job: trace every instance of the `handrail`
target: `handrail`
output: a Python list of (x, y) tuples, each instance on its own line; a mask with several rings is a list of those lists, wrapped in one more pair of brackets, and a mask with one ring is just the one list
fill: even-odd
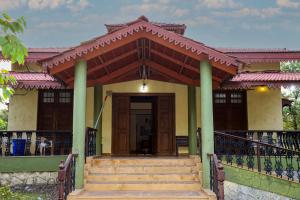
[(58, 189), (59, 200), (66, 200), (69, 193), (75, 190), (75, 173), (76, 157), (79, 155), (75, 154), (69, 154), (65, 162), (63, 161), (62, 160), (59, 166), (58, 177), (59, 186)]
[[(249, 169), (253, 170), (256, 169), (259, 173), (264, 172), (268, 175), (272, 175), (281, 178), (293, 181), (300, 181), (300, 151), (286, 148), (272, 144), (265, 143), (260, 141), (254, 140), (249, 139), (217, 131), (214, 132), (215, 140), (215, 152), (220, 160), (222, 160), (231, 165), (234, 163), (239, 167), (243, 168), (245, 165)], [(225, 160), (223, 159), (225, 156)]]
[(224, 185), (225, 175), (224, 168), (220, 160), (218, 160), (218, 158), (216, 154), (208, 154), (208, 155), (210, 158), (210, 189), (216, 194), (217, 198), (217, 200), (224, 200)]
[(247, 138), (253, 140), (257, 140), (266, 143), (271, 144), (275, 144), (277, 145), (288, 149), (300, 151), (300, 131), (298, 130), (293, 131), (283, 130), (226, 130), (222, 131), (218, 130), (216, 131), (227, 133), (229, 134)]
[(213, 132), (217, 135), (222, 135), (228, 137), (229, 137), (240, 140), (247, 141), (251, 141), (253, 143), (266, 146), (275, 148), (286, 151), (292, 152), (297, 154), (300, 153), (300, 151), (297, 151), (285, 148), (271, 144), (266, 143), (254, 140), (252, 140), (245, 138), (229, 134), (220, 132), (219, 131), (215, 131)]

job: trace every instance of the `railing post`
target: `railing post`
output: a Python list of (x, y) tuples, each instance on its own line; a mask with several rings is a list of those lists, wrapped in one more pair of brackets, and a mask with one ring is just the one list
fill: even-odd
[(59, 195), (58, 199), (60, 200), (64, 200), (64, 188), (65, 184), (64, 186), (65, 178), (64, 163), (64, 161), (61, 161), (59, 166), (58, 177), (58, 181), (59, 183), (58, 188), (59, 186), (58, 190), (58, 194), (59, 192), (58, 197)]
[(258, 172), (261, 172), (261, 162), (260, 149), (260, 145), (258, 142), (256, 146), (257, 148), (257, 153), (256, 151), (257, 156), (257, 160)]

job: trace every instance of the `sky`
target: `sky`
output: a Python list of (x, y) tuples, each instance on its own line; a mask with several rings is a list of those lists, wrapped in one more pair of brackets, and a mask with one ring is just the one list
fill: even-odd
[(185, 35), (193, 39), (197, 40), (214, 47), (273, 48), (277, 48), (300, 49), (300, 0), (0, 0), (0, 12), (4, 11), (15, 17), (24, 16), (27, 22), (27, 27), (24, 33), (20, 36), (27, 47), (68, 47), (76, 45), (81, 42), (106, 33), (105, 24), (128, 22), (137, 19), (140, 15), (145, 15), (149, 20), (159, 22), (182, 23), (186, 24), (187, 28)]

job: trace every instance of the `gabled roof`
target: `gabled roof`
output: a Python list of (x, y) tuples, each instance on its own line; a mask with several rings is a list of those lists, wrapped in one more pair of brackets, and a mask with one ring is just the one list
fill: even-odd
[(123, 28), (113, 32), (104, 35), (82, 43), (79, 45), (50, 58), (46, 59), (42, 61), (44, 67), (52, 68), (53, 67), (71, 60), (74, 60), (92, 52), (110, 45), (130, 36), (136, 34), (140, 32), (144, 32), (155, 36), (190, 52), (194, 54), (195, 56), (206, 55), (210, 61), (212, 61), (229, 66), (239, 66), (242, 64), (239, 60), (213, 48), (205, 45), (205, 44), (197, 42), (193, 40), (162, 28), (149, 22), (143, 18), (139, 18), (131, 24)]
[[(184, 24), (165, 23), (157, 22), (149, 22), (152, 24), (156, 26), (158, 26), (166, 30), (174, 32), (183, 36), (186, 29), (186, 25)], [(137, 20), (129, 22), (120, 24), (105, 24), (106, 27), (109, 34), (110, 33), (116, 31), (129, 26), (132, 24), (133, 24), (138, 20), (142, 20), (147, 21), (149, 20), (144, 16), (142, 16), (137, 19)]]
[(46, 73), (30, 72), (15, 72), (11, 71), (13, 72), (9, 72), (9, 76), (10, 75), (14, 76), (17, 82), (17, 84), (12, 86), (14, 87), (12, 88), (31, 89), (61, 89), (65, 88), (64, 84), (60, 81), (54, 77)]
[[(44, 59), (55, 56), (56, 55), (69, 49), (70, 48), (28, 48), (28, 55), (25, 60), (25, 63), (36, 63), (41, 60)], [(2, 57), (1, 50), (0, 53), (0, 59), (4, 59)]]

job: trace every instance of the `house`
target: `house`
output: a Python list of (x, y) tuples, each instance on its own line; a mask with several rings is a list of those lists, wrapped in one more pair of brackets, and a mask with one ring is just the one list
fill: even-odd
[[(144, 16), (128, 23), (106, 25), (107, 33), (69, 48), (30, 48), (25, 66), (13, 66), (11, 74), (17, 78), (17, 84), (12, 86), (17, 90), (9, 103), (8, 130), (14, 131), (17, 136), (30, 131), (37, 133), (29, 136), (37, 138), (39, 134), (51, 141), (50, 154), (68, 154), (71, 150), (78, 155), (76, 165), (76, 188), (81, 189), (84, 184), (84, 169), (85, 133), (86, 127), (93, 127), (97, 129), (95, 144), (96, 154), (120, 156), (146, 155), (171, 156), (176, 155), (176, 136), (188, 136), (189, 144), (188, 149), (181, 148), (179, 152), (197, 155), (197, 127), (201, 127), (202, 137), (202, 182), (204, 188), (208, 188), (210, 181), (210, 161), (206, 154), (214, 154), (214, 130), (227, 131), (250, 130), (283, 130), (281, 88), (300, 83), (300, 73), (280, 73), (280, 62), (300, 60), (300, 51), (281, 49), (246, 49), (214, 48), (184, 36), (186, 26), (182, 24), (172, 24), (151, 22)], [(28, 151), (35, 152), (37, 148), (32, 145)]]

